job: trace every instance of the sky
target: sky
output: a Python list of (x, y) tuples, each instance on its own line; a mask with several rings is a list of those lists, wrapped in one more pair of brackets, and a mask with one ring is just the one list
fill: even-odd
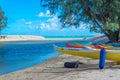
[(75, 29), (74, 27), (68, 28), (62, 28), (62, 27), (57, 16), (58, 15), (50, 16), (52, 15), (48, 15), (50, 14), (49, 10), (44, 9), (40, 7), (40, 0), (0, 0), (0, 6), (5, 14), (5, 15), (8, 19), (8, 23), (6, 27), (2, 30), (2, 34), (5, 35), (29, 35), (46, 36), (85, 36), (94, 35), (97, 33), (93, 33), (89, 32), (89, 29), (86, 29), (86, 28), (85, 24), (81, 24), (79, 28)]

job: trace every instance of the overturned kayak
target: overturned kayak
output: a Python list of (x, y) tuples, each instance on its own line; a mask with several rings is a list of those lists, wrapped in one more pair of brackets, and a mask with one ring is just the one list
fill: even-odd
[[(54, 44), (54, 49), (58, 52), (60, 52), (64, 54), (68, 54), (76, 56), (84, 57), (93, 58), (99, 59), (100, 57), (100, 50), (98, 50), (90, 48), (71, 48), (59, 47), (55, 45)], [(120, 50), (106, 50), (107, 53), (106, 58), (107, 60), (111, 60), (120, 61)]]

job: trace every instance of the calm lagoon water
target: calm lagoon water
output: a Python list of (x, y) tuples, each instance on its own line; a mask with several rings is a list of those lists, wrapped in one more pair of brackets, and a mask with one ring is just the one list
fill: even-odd
[[(60, 53), (54, 51), (53, 46), (53, 44), (55, 44), (59, 46), (65, 46), (65, 43), (68, 41), (61, 42), (57, 42), (51, 41), (53, 42), (45, 41), (40, 42), (42, 41), (19, 41), (17, 42), (9, 42), (2, 44), (2, 46), (0, 48), (0, 75), (12, 72), (23, 69), (29, 67), (33, 66), (40, 63), (44, 62), (52, 58), (56, 57), (60, 55)], [(90, 42), (88, 41), (69, 41), (69, 43), (74, 44), (74, 42), (77, 42), (81, 44), (90, 44)]]

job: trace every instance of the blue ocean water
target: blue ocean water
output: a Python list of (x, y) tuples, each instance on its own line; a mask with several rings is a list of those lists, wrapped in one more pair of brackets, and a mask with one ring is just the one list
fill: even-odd
[(43, 36), (46, 38), (89, 38), (95, 36), (93, 35), (88, 35), (84, 36)]
[[(21, 41), (16, 42), (11, 42), (3, 43), (1, 47), (0, 45), (0, 75), (12, 72), (23, 69), (28, 67), (33, 66), (40, 63), (44, 62), (61, 54), (59, 53), (54, 51), (53, 46), (53, 44), (55, 44), (59, 46), (65, 46), (65, 43), (68, 42), (68, 41), (60, 42), (49, 42), (48, 44), (48, 41), (44, 41), (44, 43), (42, 42), (41, 44), (41, 41), (28, 41), (30, 42), (26, 41)], [(71, 44), (75, 44), (73, 43), (77, 42), (81, 44), (90, 44), (90, 42), (88, 41), (69, 41), (69, 42)]]

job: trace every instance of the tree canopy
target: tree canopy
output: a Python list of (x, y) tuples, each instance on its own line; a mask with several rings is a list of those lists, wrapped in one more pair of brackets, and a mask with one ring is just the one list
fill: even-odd
[(1, 35), (1, 30), (6, 26), (7, 22), (7, 18), (4, 14), (1, 8), (0, 9), (0, 33)]
[(64, 26), (68, 26), (68, 27), (72, 26), (79, 27), (79, 26), (81, 23), (82, 22), (86, 24), (88, 24), (88, 29), (89, 27), (90, 31), (99, 32), (101, 32), (105, 34), (110, 40), (111, 41), (117, 41), (119, 39), (120, 27), (120, 0), (42, 0), (40, 1), (42, 6), (43, 7), (50, 10), (51, 14), (59, 13), (58, 14), (59, 19), (60, 17), (60, 21), (63, 25)]

